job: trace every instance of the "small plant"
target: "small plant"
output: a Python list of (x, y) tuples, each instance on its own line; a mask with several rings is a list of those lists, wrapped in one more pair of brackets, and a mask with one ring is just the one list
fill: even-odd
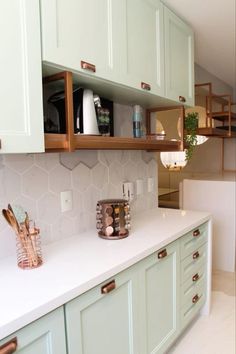
[(197, 144), (197, 139), (198, 119), (198, 113), (196, 112), (191, 112), (193, 113), (188, 113), (185, 117), (184, 121), (185, 137), (184, 139), (187, 145), (187, 148), (185, 154), (185, 160), (188, 161), (192, 158), (193, 153), (194, 149)]

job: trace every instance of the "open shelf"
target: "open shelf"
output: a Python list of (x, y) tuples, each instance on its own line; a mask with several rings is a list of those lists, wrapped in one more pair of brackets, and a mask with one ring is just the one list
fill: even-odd
[[(231, 95), (227, 94), (220, 95), (218, 94), (214, 94), (212, 88), (212, 83), (205, 83), (201, 84), (195, 84), (195, 99), (198, 104), (205, 106), (206, 112), (206, 127), (202, 127), (198, 129), (198, 134), (203, 135), (208, 137), (212, 137), (229, 138), (236, 137), (236, 127), (232, 123), (236, 122), (236, 113), (232, 112), (232, 108), (235, 104), (232, 101)], [(217, 127), (216, 124), (217, 121), (223, 125)]]
[(47, 152), (64, 151), (74, 151), (78, 149), (89, 150), (97, 149), (98, 150), (136, 150), (159, 151), (176, 151), (183, 150), (183, 138), (180, 140), (156, 140), (147, 138), (118, 137), (87, 135), (74, 134), (73, 113), (73, 97), (72, 93), (73, 83), (72, 73), (68, 72), (61, 72), (44, 78), (44, 84), (46, 84), (57, 81), (63, 80), (65, 93), (65, 109), (66, 133), (45, 133), (45, 148)]
[[(141, 138), (114, 137), (94, 136), (84, 135), (74, 135), (73, 140), (74, 150), (81, 149), (85, 150), (87, 149), (94, 150), (92, 149), (107, 150), (137, 150), (160, 151), (177, 151), (181, 150), (181, 141), (154, 140)], [(65, 134), (45, 134), (45, 145), (47, 151), (68, 151), (68, 145)]]
[(231, 131), (230, 134), (227, 128), (227, 130), (215, 128), (199, 128), (197, 134), (199, 135), (203, 135), (207, 137), (214, 137), (227, 138), (231, 138), (236, 137), (236, 133), (235, 131)]

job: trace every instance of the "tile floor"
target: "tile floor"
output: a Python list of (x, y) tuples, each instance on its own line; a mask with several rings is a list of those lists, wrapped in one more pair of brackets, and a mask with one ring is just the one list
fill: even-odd
[(236, 348), (235, 338), (236, 334), (236, 326), (235, 309), (236, 305), (235, 296), (235, 273), (231, 273), (219, 271), (214, 271), (212, 279), (212, 304), (210, 316), (200, 316), (183, 335), (178, 342), (175, 343), (174, 347), (169, 350), (167, 354), (236, 354)]

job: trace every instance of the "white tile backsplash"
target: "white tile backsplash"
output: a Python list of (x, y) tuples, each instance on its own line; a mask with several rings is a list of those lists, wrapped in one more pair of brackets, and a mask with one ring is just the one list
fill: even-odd
[[(142, 178), (144, 182), (144, 194), (137, 197), (131, 204), (131, 215), (157, 205), (156, 187), (157, 183), (157, 163), (155, 153), (143, 153), (139, 151), (76, 151), (75, 153), (59, 154), (55, 153), (2, 155), (0, 169), (0, 208), (6, 208), (8, 203), (22, 206), (36, 222), (41, 231), (42, 244), (54, 242), (62, 238), (68, 237), (92, 228), (96, 234), (95, 208), (97, 200), (109, 198), (122, 198), (122, 183), (126, 181), (135, 182), (137, 178)], [(15, 235), (1, 215), (0, 220), (0, 258), (15, 254)], [(73, 210), (61, 214), (60, 199), (60, 192), (68, 189), (73, 191)], [(148, 193), (146, 179), (153, 176), (155, 183), (155, 189), (153, 193)]]
[[(114, 198), (122, 198), (122, 185), (124, 181), (134, 182), (139, 178), (143, 179), (144, 193), (136, 198), (131, 204), (131, 216), (140, 211), (157, 206), (157, 154), (144, 151), (133, 151), (117, 150), (105, 151), (85, 150), (72, 153), (13, 154), (0, 156), (0, 209), (6, 208), (8, 203), (22, 206), (36, 222), (41, 231), (42, 244), (47, 244), (85, 231), (85, 230), (93, 228), (96, 235), (96, 202), (101, 199)], [(132, 136), (132, 107), (114, 103), (115, 129), (115, 135)], [(1, 214), (0, 219), (0, 258), (15, 254), (15, 235)], [(61, 213), (60, 192), (71, 189), (73, 198), (73, 210)], [(155, 182), (155, 188), (153, 193), (147, 193), (147, 177), (153, 177)]]

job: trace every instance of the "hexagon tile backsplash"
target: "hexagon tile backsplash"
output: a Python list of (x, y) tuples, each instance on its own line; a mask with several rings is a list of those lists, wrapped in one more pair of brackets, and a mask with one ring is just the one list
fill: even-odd
[[(112, 198), (122, 198), (122, 182), (127, 181), (134, 182), (138, 179), (143, 179), (144, 185), (144, 194), (136, 197), (131, 204), (131, 216), (143, 210), (150, 209), (157, 206), (157, 167), (156, 154), (143, 151), (77, 151), (73, 153), (16, 154), (0, 156), (0, 208), (6, 208), (8, 203), (20, 205), (29, 213), (30, 217), (36, 221), (36, 225), (40, 228), (42, 243), (47, 244), (82, 232), (93, 227), (96, 234), (96, 202), (101, 199)], [(1, 215), (0, 220), (0, 258), (15, 254), (15, 235)], [(73, 210), (62, 213), (60, 205), (60, 192), (71, 189), (73, 197)], [(155, 187), (152, 193), (147, 191), (147, 177), (154, 177)]]

